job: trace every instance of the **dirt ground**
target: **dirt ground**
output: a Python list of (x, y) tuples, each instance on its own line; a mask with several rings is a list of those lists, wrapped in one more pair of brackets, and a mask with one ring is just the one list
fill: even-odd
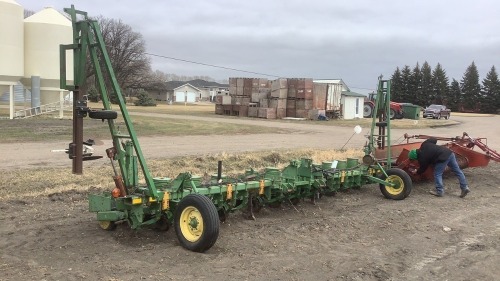
[[(306, 200), (294, 207), (286, 204), (277, 209), (262, 209), (255, 221), (245, 220), (236, 212), (222, 225), (218, 241), (210, 250), (202, 254), (187, 251), (180, 246), (173, 230), (163, 232), (147, 229), (134, 231), (122, 224), (113, 232), (103, 231), (97, 226), (94, 215), (88, 212), (87, 194), (70, 191), (52, 194), (44, 198), (19, 197), (0, 201), (0, 280), (498, 280), (500, 273), (500, 163), (493, 162), (487, 168), (472, 168), (464, 170), (472, 191), (465, 199), (458, 198), (459, 190), (456, 177), (445, 178), (446, 197), (434, 198), (426, 192), (433, 187), (432, 183), (416, 183), (410, 197), (402, 201), (385, 200), (376, 185), (364, 186), (360, 189), (339, 193), (334, 197), (322, 197), (315, 206)], [(197, 136), (169, 138), (153, 137), (140, 139), (146, 157), (157, 158), (204, 153), (228, 152), (299, 147), (324, 148), (340, 148), (352, 134), (352, 128), (321, 126), (304, 127), (296, 124), (231, 119), (227, 122), (258, 122), (262, 125), (294, 129), (295, 133), (236, 136)], [(1, 155), (0, 171), (44, 165), (69, 168), (71, 164), (64, 155), (50, 155), (50, 149), (65, 148), (68, 142), (32, 143), (0, 144)], [(464, 131), (474, 136), (488, 137), (488, 145), (500, 152), (500, 117), (456, 117), (461, 125), (443, 128), (392, 131), (396, 139), (403, 133), (449, 136), (461, 135)], [(355, 135), (347, 147), (362, 146), (365, 140), (362, 135)], [(10, 188), (1, 182), (0, 188)]]

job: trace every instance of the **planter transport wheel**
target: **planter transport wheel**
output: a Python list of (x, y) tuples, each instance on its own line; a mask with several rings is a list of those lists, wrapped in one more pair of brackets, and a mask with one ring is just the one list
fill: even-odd
[(412, 181), (408, 174), (404, 171), (398, 168), (391, 168), (386, 171), (388, 176), (386, 179), (384, 174), (381, 178), (385, 180), (386, 182), (395, 184), (395, 186), (393, 187), (382, 184), (379, 184), (380, 189), (385, 198), (389, 199), (398, 200), (402, 200), (406, 198), (411, 193), (412, 185)]
[(180, 201), (175, 211), (174, 222), (176, 234), (181, 245), (186, 249), (197, 252), (204, 252), (212, 247), (215, 243), (218, 237), (219, 231), (219, 218), (217, 210), (212, 201), (206, 196), (198, 194), (189, 194)]

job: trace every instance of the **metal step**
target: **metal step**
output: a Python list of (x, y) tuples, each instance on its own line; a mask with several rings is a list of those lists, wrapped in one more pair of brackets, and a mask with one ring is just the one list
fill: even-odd
[(41, 105), (38, 107), (27, 108), (25, 109), (15, 111), (14, 116), (14, 118), (28, 118), (36, 116), (50, 113), (58, 111), (61, 109), (61, 105), (63, 110), (72, 110), (72, 105), (70, 104), (62, 103), (58, 101), (59, 102), (57, 102)]

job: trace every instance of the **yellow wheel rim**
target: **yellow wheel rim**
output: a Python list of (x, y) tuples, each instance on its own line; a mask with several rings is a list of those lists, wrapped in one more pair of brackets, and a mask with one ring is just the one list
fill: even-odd
[(200, 239), (203, 232), (203, 219), (198, 209), (192, 206), (190, 206), (185, 208), (182, 212), (180, 216), (180, 229), (184, 238), (191, 242), (195, 242)]
[(100, 221), (98, 222), (100, 227), (105, 230), (107, 230), (112, 227), (112, 222), (110, 221)]
[(391, 176), (387, 177), (386, 182), (391, 183), (396, 185), (394, 187), (388, 186), (386, 184), (385, 188), (388, 193), (392, 195), (399, 195), (404, 189), (404, 183), (402, 179), (398, 176), (394, 175), (389, 175)]

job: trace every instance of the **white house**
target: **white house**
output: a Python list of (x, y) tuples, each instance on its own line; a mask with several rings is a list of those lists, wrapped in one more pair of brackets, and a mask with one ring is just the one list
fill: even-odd
[[(223, 94), (228, 91), (228, 84), (220, 84), (216, 82), (207, 81), (200, 79), (196, 79), (188, 81), (171, 81), (165, 82), (165, 91), (161, 91), (160, 93), (151, 93), (152, 98), (159, 101), (177, 101), (177, 99), (183, 100), (180, 102), (184, 102), (182, 93), (186, 96), (186, 91), (192, 94), (188, 94), (191, 101), (194, 94), (196, 101), (214, 101), (215, 96)], [(176, 98), (177, 95), (180, 98)]]
[(173, 88), (174, 96), (174, 102), (182, 102), (193, 103), (198, 101), (201, 99), (201, 95), (202, 91), (188, 83), (185, 84), (174, 89)]

